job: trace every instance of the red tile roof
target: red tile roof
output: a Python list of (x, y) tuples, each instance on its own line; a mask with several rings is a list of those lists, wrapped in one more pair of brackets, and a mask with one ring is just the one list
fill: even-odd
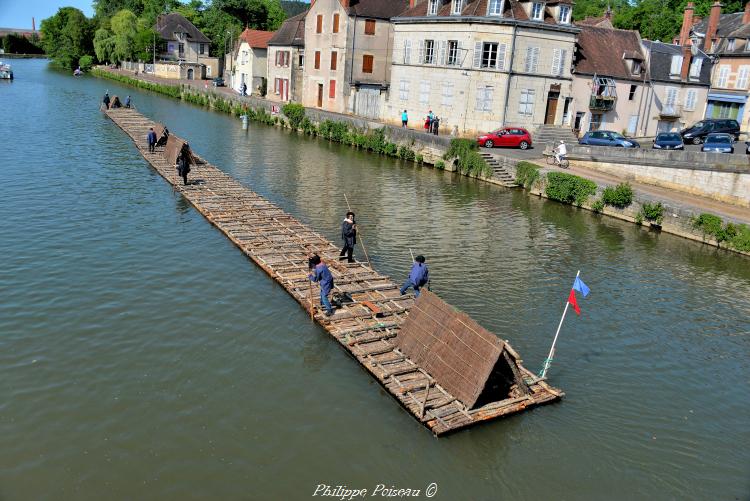
[(240, 41), (245, 41), (253, 48), (267, 48), (269, 40), (275, 35), (275, 32), (256, 30), (247, 28), (240, 34)]
[(582, 26), (577, 41), (578, 48), (575, 65), (575, 72), (585, 74), (627, 79), (641, 79), (644, 75), (633, 75), (628, 68), (625, 59), (631, 59), (644, 60), (639, 35), (636, 31), (603, 28), (588, 26)]

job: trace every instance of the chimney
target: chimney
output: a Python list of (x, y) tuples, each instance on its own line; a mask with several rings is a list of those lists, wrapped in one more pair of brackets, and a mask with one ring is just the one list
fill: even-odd
[(746, 3), (742, 20), (742, 24), (746, 24), (750, 23), (750, 2)]
[[(32, 17), (32, 32), (36, 32), (35, 23), (35, 19), (36, 18)], [(747, 12), (747, 6), (746, 8), (746, 14)], [(743, 17), (743, 21), (744, 23), (744, 19)], [(748, 4), (749, 6), (750, 4), (750, 3)]]
[(706, 35), (704, 42), (704, 51), (709, 52), (713, 45), (713, 40), (716, 35), (720, 17), (722, 4), (717, 0), (711, 5), (711, 7)]
[(689, 45), (682, 45), (682, 55), (683, 59), (682, 64), (680, 75), (682, 81), (687, 81), (688, 79), (690, 66), (692, 57), (692, 53)]
[(683, 16), (683, 20), (679, 38), (679, 45), (684, 46), (688, 43), (690, 36), (690, 30), (693, 25), (693, 20), (694, 6), (693, 2), (689, 2), (685, 8)]

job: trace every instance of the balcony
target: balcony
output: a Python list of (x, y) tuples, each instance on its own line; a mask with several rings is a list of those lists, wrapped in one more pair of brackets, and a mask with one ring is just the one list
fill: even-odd
[(658, 115), (662, 118), (673, 119), (678, 118), (682, 116), (682, 106), (674, 104), (664, 104)]
[(615, 106), (617, 98), (614, 96), (596, 95), (592, 94), (590, 97), (589, 107), (591, 110), (606, 111), (611, 111)]

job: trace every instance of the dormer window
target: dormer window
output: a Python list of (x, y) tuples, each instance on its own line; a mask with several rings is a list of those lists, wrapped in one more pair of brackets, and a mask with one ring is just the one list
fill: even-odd
[(559, 9), (559, 15), (558, 20), (560, 24), (570, 24), (571, 7), (567, 5), (561, 5)]
[(634, 60), (632, 62), (632, 73), (635, 75), (640, 75), (642, 70), (642, 66), (640, 61)]
[(532, 4), (532, 11), (531, 16), (532, 20), (536, 20), (540, 21), (543, 20), (544, 4), (542, 3), (536, 3), (536, 2)]
[(697, 79), (699, 78), (701, 73), (703, 60), (702, 58), (694, 58), (690, 66), (689, 74), (690, 78)]
[(683, 59), (683, 55), (673, 55), (671, 59), (670, 74), (672, 77), (680, 75), (682, 66)]
[(488, 9), (488, 16), (501, 16), (503, 7), (503, 0), (489, 0)]
[(452, 5), (451, 14), (454, 15), (460, 15), (462, 11), (464, 2), (464, 0), (452, 0)]
[(437, 15), (439, 0), (429, 0), (428, 5), (428, 10), (427, 15), (432, 16), (433, 16)]
[(729, 51), (734, 51), (735, 49), (735, 39), (731, 38), (727, 40), (727, 46), (726, 50)]

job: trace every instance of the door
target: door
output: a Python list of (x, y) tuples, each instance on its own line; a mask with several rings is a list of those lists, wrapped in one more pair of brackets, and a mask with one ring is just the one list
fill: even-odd
[(190, 67), (187, 71), (187, 79), (190, 80), (194, 79), (194, 70), (191, 68)]
[(317, 107), (322, 108), (323, 102), (323, 84), (318, 84), (318, 86)]
[(513, 136), (510, 129), (501, 129), (499, 132), (498, 146), (508, 147), (515, 146), (514, 141), (515, 138)]
[(569, 125), (570, 123), (570, 106), (572, 102), (572, 98), (569, 97), (564, 99), (563, 117), (562, 122), (563, 125)]
[(548, 94), (545, 117), (545, 124), (553, 125), (555, 123), (555, 119), (557, 110), (557, 105), (559, 97), (559, 92), (550, 91)]
[(380, 87), (364, 87), (364, 86), (357, 89), (355, 100), (355, 114), (361, 116), (374, 119), (378, 119), (380, 116)]
[(629, 117), (628, 128), (627, 126), (627, 131), (629, 135), (635, 135), (638, 121), (638, 115), (632, 115)]

